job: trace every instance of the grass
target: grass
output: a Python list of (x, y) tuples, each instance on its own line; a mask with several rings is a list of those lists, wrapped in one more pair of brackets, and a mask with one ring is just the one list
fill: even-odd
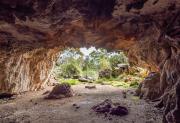
[(71, 85), (75, 85), (80, 84), (79, 80), (77, 79), (66, 79), (62, 78), (64, 79), (59, 79), (59, 82), (62, 83), (67, 83)]
[(137, 88), (139, 85), (139, 83), (137, 82), (128, 83), (121, 80), (117, 81), (110, 81), (106, 80), (106, 81), (99, 80), (95, 82), (98, 84), (109, 85), (111, 85), (115, 87), (128, 88)]
[[(115, 78), (113, 77), (106, 79), (108, 78), (105, 78), (95, 79), (94, 83), (98, 84), (107, 85), (111, 85), (116, 87), (125, 88), (137, 88), (139, 86), (140, 82), (142, 82), (144, 79), (146, 74), (144, 71), (141, 73), (136, 72), (136, 74), (130, 74), (124, 73)], [(76, 85), (82, 83), (77, 79), (71, 79), (69, 78), (67, 79), (62, 78), (58, 80), (60, 81), (58, 82), (63, 83), (67, 83), (71, 85)], [(97, 72), (91, 71), (89, 71), (87, 72), (88, 76), (89, 76), (93, 78), (98, 78), (97, 76)], [(136, 75), (137, 73), (138, 75)]]
[(116, 78), (112, 78), (112, 77), (108, 79), (105, 78), (99, 79), (95, 82), (98, 84), (111, 85), (116, 87), (127, 88), (136, 88), (138, 87), (140, 82), (145, 78), (141, 77), (140, 77), (133, 75), (122, 74), (121, 76), (120, 74), (120, 76)]
[[(136, 88), (140, 85), (139, 84), (144, 78), (132, 75), (129, 75), (123, 74), (119, 76), (120, 77), (114, 78), (112, 77), (108, 79), (104, 78), (99, 79), (95, 81), (93, 82), (97, 84), (107, 85), (111, 85), (115, 87), (128, 88)], [(76, 85), (82, 83), (77, 79), (68, 79), (70, 78), (66, 79), (63, 78), (59, 79), (59, 82), (62, 83), (67, 83), (71, 85)]]

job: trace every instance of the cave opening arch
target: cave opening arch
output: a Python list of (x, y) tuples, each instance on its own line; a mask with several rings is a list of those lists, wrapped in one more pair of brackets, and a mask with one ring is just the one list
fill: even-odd
[[(114, 0), (110, 1), (106, 0), (91, 1), (85, 0), (68, 0), (64, 2), (63, 0), (45, 1), (38, 0), (35, 2), (31, 0), (27, 1), (23, 0), (17, 0), (13, 2), (10, 0), (2, 0), (0, 3), (0, 21), (1, 19), (0, 28), (0, 92), (20, 92), (32, 90), (38, 90), (41, 86), (45, 85), (54, 62), (50, 62), (56, 59), (56, 54), (66, 46), (75, 47), (94, 45), (98, 47), (103, 47), (109, 49), (122, 49), (127, 53), (132, 63), (150, 68), (154, 71), (157, 71), (161, 74), (158, 88), (162, 96), (160, 106), (165, 106), (164, 118), (164, 122), (180, 122), (179, 115), (179, 77), (180, 73), (179, 52), (180, 47), (179, 44), (179, 1), (175, 1), (161, 0), (153, 2), (150, 0), (146, 0), (142, 2), (136, 1), (128, 1)], [(41, 67), (46, 71), (39, 71)], [(167, 30), (163, 28), (167, 26)]]

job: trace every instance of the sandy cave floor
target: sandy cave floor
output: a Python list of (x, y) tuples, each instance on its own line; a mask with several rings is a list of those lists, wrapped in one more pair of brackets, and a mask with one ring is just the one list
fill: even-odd
[[(42, 94), (48, 90), (46, 90), (35, 92), (29, 92), (17, 97), (15, 100), (11, 100), (5, 103), (0, 103), (0, 123), (161, 123), (162, 113), (156, 109), (150, 104), (133, 96), (132, 92), (133, 90), (128, 91), (126, 100), (123, 97), (123, 90), (119, 88), (108, 85), (96, 85), (96, 89), (86, 89), (84, 84), (78, 85), (73, 86), (73, 89), (76, 94), (74, 97), (67, 98), (59, 100), (43, 100), (44, 95)], [(91, 110), (91, 107), (105, 100), (106, 99), (110, 99), (114, 102), (119, 102), (122, 106), (126, 106), (129, 110), (129, 114), (125, 116), (119, 117), (115, 116), (111, 116), (110, 118), (100, 114), (97, 114)], [(76, 104), (81, 107), (77, 110), (72, 104)]]

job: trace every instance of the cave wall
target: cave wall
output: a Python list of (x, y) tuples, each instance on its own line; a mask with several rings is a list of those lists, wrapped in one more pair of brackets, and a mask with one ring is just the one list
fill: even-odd
[(6, 53), (10, 51), (8, 51), (4, 54), (6, 58), (2, 61), (0, 62), (0, 66), (2, 66), (0, 72), (0, 93), (17, 93), (29, 91), (36, 91), (41, 89), (45, 87), (47, 83), (51, 73), (59, 52), (59, 49), (53, 48), (55, 49), (48, 49), (40, 48), (42, 49), (37, 49), (23, 53), (17, 54), (19, 53)]
[(130, 60), (131, 64), (135, 64), (144, 67), (146, 67), (152, 71), (160, 73), (160, 77), (157, 82), (156, 87), (159, 93), (158, 97), (161, 99), (160, 104), (165, 107), (164, 118), (165, 123), (179, 122), (178, 114), (179, 112), (179, 87), (180, 71), (179, 73), (180, 63), (180, 18), (179, 14), (180, 10), (180, 0), (13, 0), (1, 0), (0, 3), (0, 92), (20, 92), (40, 89), (46, 82), (54, 63), (56, 55), (60, 50), (68, 46), (73, 47), (93, 46), (106, 48), (109, 50), (121, 50), (125, 51)]

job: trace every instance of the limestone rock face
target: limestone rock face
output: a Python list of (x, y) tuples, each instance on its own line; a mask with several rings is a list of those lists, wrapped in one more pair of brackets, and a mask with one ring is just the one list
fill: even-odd
[(38, 49), (21, 54), (6, 54), (6, 58), (5, 60), (0, 62), (0, 65), (5, 69), (1, 69), (0, 72), (1, 72), (0, 76), (1, 80), (0, 85), (0, 92), (3, 93), (16, 93), (33, 90), (33, 91), (41, 89), (45, 86), (47, 82), (53, 67), (54, 66), (57, 53), (56, 49), (46, 50), (48, 49)]
[[(160, 91), (164, 106), (166, 107), (164, 122), (171, 122), (172, 118), (176, 122), (178, 122), (177, 112), (179, 111), (179, 99), (178, 88), (180, 76), (180, 15), (180, 0), (12, 0), (1, 0), (0, 3), (0, 90), (4, 92), (20, 92), (39, 89), (43, 85), (44, 85), (53, 66), (55, 54), (60, 50), (68, 46), (71, 47), (93, 46), (106, 48), (110, 50), (121, 50), (125, 51), (130, 60), (131, 64), (135, 64), (140, 66), (149, 68), (151, 71), (155, 71), (161, 73), (160, 80), (159, 91)], [(39, 53), (40, 48), (44, 50), (43, 52)], [(169, 100), (164, 101), (163, 97), (164, 97)], [(172, 106), (169, 104), (175, 104)], [(176, 113), (170, 113), (174, 111)]]

